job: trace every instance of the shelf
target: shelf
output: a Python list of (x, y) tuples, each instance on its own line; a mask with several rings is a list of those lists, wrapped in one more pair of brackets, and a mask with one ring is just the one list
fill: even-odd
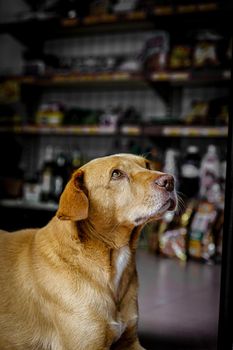
[(75, 73), (71, 74), (56, 74), (49, 76), (42, 76), (38, 77), (32, 76), (19, 76), (5, 77), (4, 80), (13, 80), (25, 86), (52, 87), (67, 87), (84, 88), (106, 87), (111, 89), (128, 87), (136, 89), (139, 88), (146, 88), (149, 84), (160, 83), (166, 83), (179, 85), (192, 84), (203, 84), (227, 82), (231, 81), (231, 71), (227, 69), (220, 69), (206, 70), (177, 71), (162, 71), (153, 73), (146, 77), (142, 74), (138, 73), (134, 73), (122, 72), (82, 74)]
[(209, 138), (214, 137), (220, 138), (218, 137), (227, 137), (228, 133), (228, 127), (224, 126), (219, 126), (214, 127), (208, 126), (164, 126), (160, 127), (154, 126), (150, 126), (152, 127), (146, 127), (144, 130), (144, 134), (151, 136), (176, 137), (205, 137)]
[(90, 126), (40, 126), (26, 125), (24, 126), (18, 126), (0, 127), (0, 133), (28, 134), (41, 135), (65, 135), (96, 136), (100, 135), (101, 136), (106, 136), (108, 135), (113, 136), (118, 134), (132, 136), (137, 136), (142, 134), (142, 130), (137, 126), (133, 126), (127, 125), (123, 126), (119, 131), (113, 126), (94, 126), (96, 125)]
[(217, 126), (213, 127), (209, 126), (171, 126), (167, 125), (163, 126), (145, 126), (143, 127), (127, 125), (122, 126), (118, 131), (115, 127), (97, 126), (58, 126), (48, 127), (29, 126), (25, 126), (5, 127), (0, 127), (0, 133), (7, 133), (39, 135), (60, 135), (99, 136), (144, 136), (174, 137), (215, 137), (227, 137), (228, 133), (228, 126)]
[(56, 74), (52, 76), (37, 77), (29, 76), (16, 77), (12, 77), (11, 80), (14, 79), (25, 86), (52, 87), (63, 87), (70, 88), (68, 87), (83, 88), (91, 88), (102, 87), (110, 89), (119, 88), (126, 88), (128, 87), (136, 89), (137, 88), (144, 88), (148, 85), (146, 81), (141, 74), (136, 73), (136, 74), (125, 72), (118, 72), (110, 73), (106, 72), (106, 73), (80, 74)]
[(13, 133), (18, 134), (51, 135), (106, 135), (114, 135), (116, 131), (115, 127), (95, 126), (40, 126), (27, 125), (23, 126), (1, 127), (0, 129), (0, 133)]
[(0, 32), (4, 33), (9, 33), (26, 45), (38, 46), (42, 44), (45, 40), (62, 37), (68, 37), (84, 35), (90, 35), (114, 33), (124, 32), (128, 31), (145, 30), (158, 28), (169, 29), (174, 28), (200, 27), (200, 23), (211, 25), (218, 26), (221, 28), (226, 27), (230, 28), (231, 18), (231, 13), (222, 7), (214, 1), (207, 4), (203, 1), (203, 4), (195, 4), (195, 0), (192, 5), (162, 6), (155, 6), (146, 12), (140, 11), (136, 11), (128, 13), (114, 14), (107, 14), (95, 16), (88, 16), (83, 19), (72, 19), (50, 18), (42, 20), (37, 18), (27, 19), (16, 22), (4, 23), (0, 23)]
[(58, 204), (54, 202), (32, 202), (21, 199), (3, 199), (1, 200), (0, 201), (0, 206), (9, 208), (13, 208), (15, 207), (21, 209), (44, 210), (42, 211), (56, 211), (58, 207)]
[(156, 72), (151, 75), (148, 80), (152, 82), (168, 82), (172, 84), (182, 84), (180, 85), (187, 84), (208, 84), (214, 82), (222, 82), (231, 80), (231, 71), (227, 69), (212, 69), (212, 70), (201, 69), (199, 70), (182, 71), (164, 72)]

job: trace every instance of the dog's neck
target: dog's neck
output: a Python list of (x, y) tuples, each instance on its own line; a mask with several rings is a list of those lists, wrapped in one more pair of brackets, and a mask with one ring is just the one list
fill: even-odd
[[(76, 261), (72, 256), (77, 254), (81, 248), (85, 253), (86, 258), (93, 263), (96, 268), (106, 272), (106, 281), (109, 279), (113, 297), (118, 304), (125, 292), (125, 290), (121, 288), (121, 283), (122, 279), (126, 279), (125, 284), (127, 287), (131, 275), (135, 265), (135, 252), (139, 235), (142, 227), (131, 228), (123, 226), (117, 226), (114, 231), (109, 229), (109, 234), (111, 238), (107, 239), (107, 232), (103, 232), (103, 227), (99, 228), (99, 231), (94, 230), (92, 224), (86, 221), (79, 221), (78, 223), (70, 221), (62, 221), (56, 218), (55, 219), (57, 229), (55, 234), (60, 241), (62, 241), (63, 246), (70, 250), (67, 255), (71, 261)], [(131, 273), (123, 274), (130, 265)], [(114, 242), (113, 239), (117, 238)]]
[(129, 244), (130, 249), (136, 249), (138, 239), (142, 226), (134, 227), (133, 225), (125, 224), (119, 224), (108, 222), (102, 222), (97, 225), (93, 224), (91, 220), (87, 219), (82, 221), (77, 222), (77, 233), (79, 237), (80, 241), (94, 241), (98, 240), (111, 249), (120, 249), (125, 246)]
[[(131, 280), (131, 276), (134, 275), (135, 267), (135, 252), (137, 245), (139, 235), (143, 226), (134, 227), (125, 225), (117, 225), (110, 227), (108, 227), (101, 225), (98, 229), (90, 223), (92, 222), (84, 221), (77, 224), (77, 233), (81, 242), (86, 245), (86, 249), (89, 245), (94, 248), (97, 254), (101, 252), (102, 259), (105, 255), (110, 274), (110, 286), (116, 303), (119, 304), (127, 289)], [(125, 288), (122, 288), (121, 280), (125, 280), (124, 284)], [(128, 271), (126, 274), (123, 272)]]

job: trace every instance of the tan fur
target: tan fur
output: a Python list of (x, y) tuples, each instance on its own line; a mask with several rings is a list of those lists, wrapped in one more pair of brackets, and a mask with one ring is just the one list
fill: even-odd
[[(146, 222), (159, 218), (167, 209), (171, 209), (169, 197), (175, 202), (175, 193), (155, 184), (156, 180), (164, 174), (147, 169), (146, 160), (137, 156), (122, 154), (97, 159), (88, 163), (73, 174), (62, 195), (56, 216), (44, 228), (23, 230), (11, 233), (1, 231), (0, 236), (0, 350), (124, 350), (142, 350), (137, 337), (137, 320), (138, 316), (137, 299), (137, 278), (135, 260), (135, 251), (139, 234)], [(118, 178), (112, 178), (113, 169), (120, 169), (123, 175)]]

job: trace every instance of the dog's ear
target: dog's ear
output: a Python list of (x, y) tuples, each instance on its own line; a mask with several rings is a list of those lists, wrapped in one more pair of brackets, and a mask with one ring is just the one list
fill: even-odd
[(60, 198), (58, 210), (56, 216), (61, 220), (66, 220), (77, 221), (86, 219), (88, 216), (88, 200), (87, 196), (84, 192), (83, 181), (83, 176), (84, 174), (82, 170), (77, 170), (73, 175), (71, 179), (67, 184)]

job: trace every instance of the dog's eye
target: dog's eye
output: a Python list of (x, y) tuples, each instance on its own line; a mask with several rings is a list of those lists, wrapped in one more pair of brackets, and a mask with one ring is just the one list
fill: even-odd
[(115, 169), (114, 171), (113, 169), (112, 176), (111, 174), (112, 179), (118, 179), (124, 176), (123, 172), (121, 170), (117, 169)]

